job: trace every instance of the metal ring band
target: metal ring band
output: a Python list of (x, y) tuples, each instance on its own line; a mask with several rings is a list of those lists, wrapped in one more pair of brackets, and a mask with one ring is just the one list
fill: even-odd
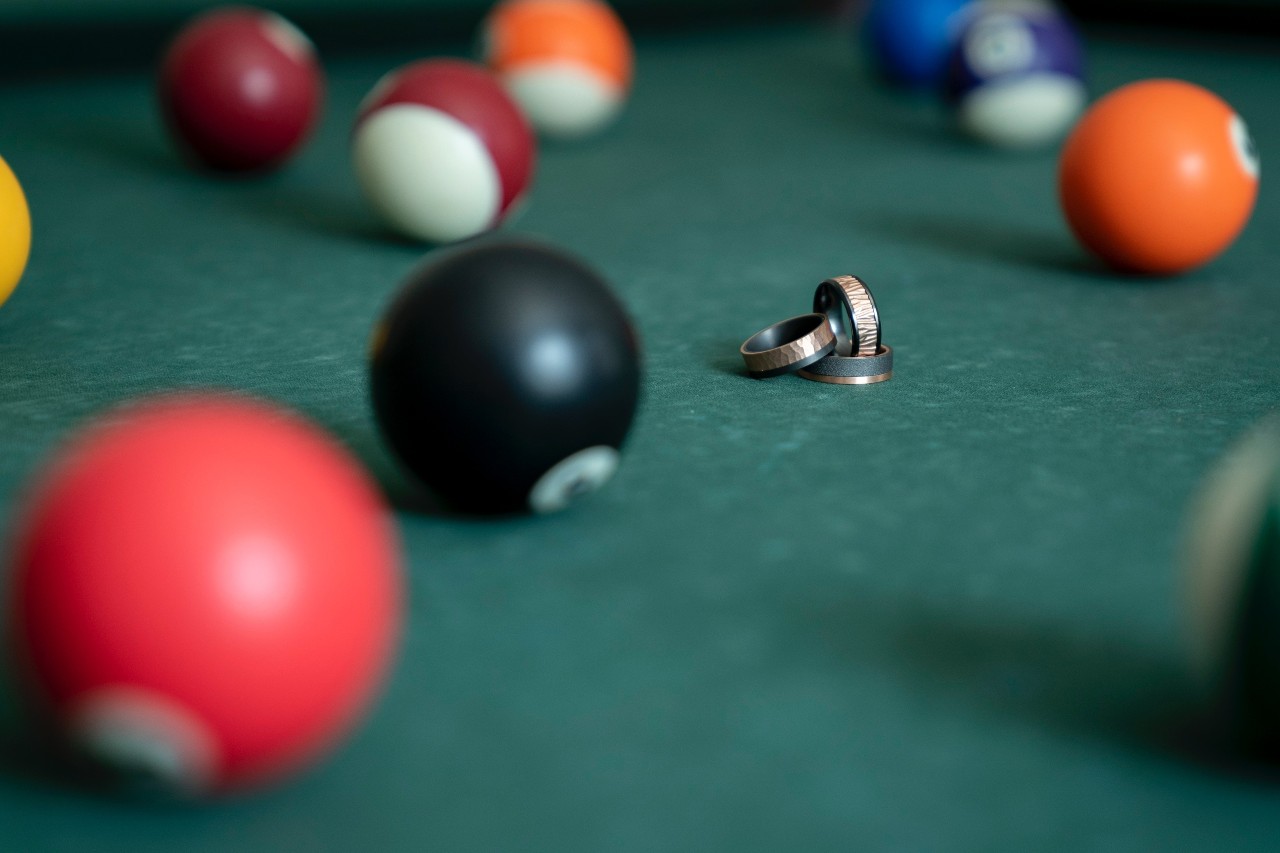
[(836, 344), (835, 335), (825, 315), (814, 313), (792, 317), (774, 324), (758, 332), (741, 345), (740, 350), (748, 371), (754, 378), (766, 378), (808, 367), (834, 351)]
[(893, 352), (891, 347), (884, 346), (873, 356), (847, 357), (832, 355), (822, 359), (805, 369), (799, 371), (800, 376), (809, 380), (833, 384), (854, 385), (865, 385), (886, 381), (893, 376)]
[(813, 303), (815, 312), (824, 313), (837, 337), (836, 354), (842, 356), (872, 357), (879, 351), (882, 331), (877, 307), (869, 289), (863, 281), (851, 274), (833, 277), (823, 281), (816, 290)]

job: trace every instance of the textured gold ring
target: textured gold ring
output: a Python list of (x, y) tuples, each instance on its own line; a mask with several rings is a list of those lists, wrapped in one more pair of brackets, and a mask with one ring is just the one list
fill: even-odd
[(854, 356), (871, 357), (877, 355), (882, 338), (882, 331), (877, 306), (867, 285), (858, 277), (850, 275), (840, 275), (824, 280), (818, 287), (814, 296), (814, 311), (825, 314), (837, 339), (836, 354), (840, 356)]
[(774, 324), (755, 334), (741, 345), (740, 351), (750, 375), (756, 378), (766, 378), (808, 367), (833, 352), (836, 346), (835, 334), (825, 314), (813, 313), (789, 318)]

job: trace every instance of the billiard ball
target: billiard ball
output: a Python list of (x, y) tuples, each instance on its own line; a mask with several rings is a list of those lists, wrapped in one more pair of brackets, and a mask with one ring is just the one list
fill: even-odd
[(1280, 445), (1280, 421), (1271, 419), (1255, 427), (1216, 464), (1191, 512), (1187, 543), (1184, 591), (1191, 663), (1212, 720), (1219, 726), (1212, 734), (1234, 746), (1274, 753), (1280, 744)]
[(976, 138), (997, 146), (1016, 148), (1042, 145), (1058, 139), (1078, 117), (1087, 99), (1083, 76), (1083, 59), (1080, 43), (1070, 22), (1052, 6), (1039, 3), (979, 3), (973, 6), (950, 57), (945, 93), (962, 129)]
[(578, 495), (601, 487), (614, 473), (637, 406), (640, 383), (640, 358), (637, 337), (625, 311), (606, 283), (582, 263), (556, 250), (533, 244), (503, 241), (457, 249), (413, 272), (374, 333), (371, 369), (372, 402), (379, 428), (396, 455), (419, 480), (455, 509), (470, 513), (552, 512), (565, 507)]
[(932, 89), (942, 82), (949, 54), (963, 22), (962, 12), (971, 0), (873, 0), (863, 23), (864, 40), (873, 63), (883, 77), (891, 82), (911, 88)]
[(1132, 83), (1115, 90), (1091, 106), (1068, 137), (1061, 156), (1058, 185), (1061, 204), (1070, 228), (1084, 246), (1118, 270), (1152, 274), (1174, 274), (1205, 264), (1225, 250), (1243, 230), (1253, 208), (1258, 188), (1259, 162), (1243, 120), (1227, 103), (1203, 88), (1183, 81), (1159, 79)]
[(304, 765), (335, 743), (369, 702), (392, 656), (400, 615), (399, 550), (380, 496), (350, 457), (318, 430), (272, 405), (221, 395), (186, 395), (138, 403), (94, 424), (74, 439), (39, 478), (17, 530), (8, 608), (21, 669), (37, 706), (78, 749), (131, 781), (146, 780), (153, 788), (191, 795), (219, 793), (278, 778)]
[(520, 109), (490, 72), (474, 63), (450, 59), (432, 59), (413, 63), (388, 74), (373, 88), (360, 107), (353, 136), (353, 156), (356, 175), (369, 202), (391, 227), (409, 238), (438, 243), (462, 240), (495, 227), (519, 205), (532, 179), (536, 155), (536, 139)]
[(29, 255), (31, 242), (31, 224), (29, 210), (23, 190), (17, 178), (5, 160), (0, 157), (0, 306), (4, 303), (15, 289), (25, 270)]
[(627, 97), (633, 70), (633, 49), (626, 28), (608, 4), (597, 0), (506, 0), (495, 7), (483, 25), (481, 42), (484, 61), (497, 73), (538, 131), (552, 137), (573, 138), (593, 134), (616, 119)]
[(245, 7), (227, 7), (202, 14), (189, 23), (170, 44), (161, 63), (158, 92), (161, 110), (169, 130), (181, 149), (199, 162), (214, 169), (230, 171), (266, 170), (278, 166), (300, 147), (313, 128), (321, 109), (324, 83), (312, 43), (294, 26), (276, 14)]

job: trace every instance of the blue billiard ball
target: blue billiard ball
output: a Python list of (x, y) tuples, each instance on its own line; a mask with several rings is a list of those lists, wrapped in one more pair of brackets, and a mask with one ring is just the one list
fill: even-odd
[(934, 88), (941, 82), (945, 74), (947, 58), (962, 23), (961, 12), (971, 0), (873, 0), (864, 22), (863, 30), (871, 57), (879, 72), (891, 82), (914, 88)]
[(988, 0), (974, 6), (968, 13), (948, 63), (946, 94), (962, 130), (981, 140), (1002, 147), (1032, 147), (1055, 141), (1075, 122), (1086, 102), (1082, 50), (1076, 31), (1064, 15), (1047, 3)]

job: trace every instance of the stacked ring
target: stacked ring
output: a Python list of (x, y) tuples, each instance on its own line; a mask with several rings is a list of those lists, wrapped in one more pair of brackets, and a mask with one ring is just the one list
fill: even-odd
[(818, 287), (814, 295), (813, 310), (826, 316), (837, 339), (836, 356), (873, 357), (879, 352), (882, 336), (882, 331), (877, 307), (869, 289), (858, 277), (850, 275), (841, 275), (824, 280)]
[(866, 385), (886, 381), (893, 376), (893, 350), (883, 344), (878, 308), (868, 286), (856, 276), (842, 275), (822, 280), (813, 297), (814, 313), (789, 318), (762, 330), (742, 344), (740, 351), (751, 376), (764, 378), (794, 371), (807, 380), (842, 385)]
[(892, 378), (893, 366), (893, 352), (890, 346), (883, 346), (872, 356), (843, 356), (833, 355), (823, 358), (804, 368), (799, 370), (799, 375), (805, 379), (827, 383), (847, 385), (862, 385), (878, 383)]
[(826, 314), (812, 313), (786, 319), (761, 330), (742, 344), (740, 351), (750, 375), (756, 378), (767, 378), (809, 367), (819, 362), (835, 350), (838, 342)]

